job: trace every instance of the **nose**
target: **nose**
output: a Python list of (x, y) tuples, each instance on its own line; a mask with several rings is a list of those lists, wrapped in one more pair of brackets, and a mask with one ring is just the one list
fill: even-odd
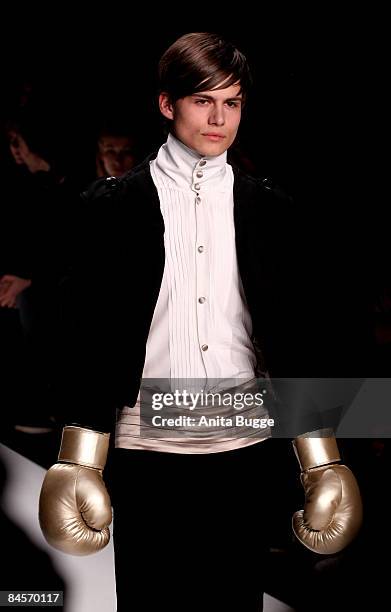
[(224, 110), (223, 106), (215, 105), (212, 110), (209, 119), (209, 124), (220, 126), (224, 125), (225, 123), (225, 117)]

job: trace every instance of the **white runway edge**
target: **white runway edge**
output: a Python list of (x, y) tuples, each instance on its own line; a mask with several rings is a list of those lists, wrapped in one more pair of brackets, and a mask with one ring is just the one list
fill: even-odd
[[(3, 464), (7, 475), (6, 486), (3, 497), (2, 509), (11, 521), (17, 525), (38, 548), (45, 551), (50, 557), (57, 572), (62, 578), (67, 586), (67, 596), (64, 605), (64, 612), (115, 612), (116, 606), (114, 564), (114, 555), (112, 542), (102, 551), (94, 555), (86, 557), (74, 557), (57, 551), (47, 544), (41, 533), (38, 520), (38, 503), (40, 490), (45, 474), (45, 469), (0, 443), (0, 460)], [(264, 598), (264, 612), (295, 612), (292, 608), (270, 596), (266, 594)], [(2, 588), (7, 589), (5, 584)]]

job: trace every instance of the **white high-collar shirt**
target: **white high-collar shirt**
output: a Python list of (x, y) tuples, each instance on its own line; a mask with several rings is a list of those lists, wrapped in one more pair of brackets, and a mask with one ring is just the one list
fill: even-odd
[[(143, 374), (144, 384), (155, 388), (161, 381), (147, 379), (164, 379), (169, 381), (172, 390), (218, 392), (253, 380), (256, 360), (251, 339), (252, 328), (250, 315), (246, 304), (237, 264), (233, 210), (233, 170), (226, 162), (226, 153), (216, 157), (201, 157), (170, 135), (150, 165), (151, 174), (158, 192), (164, 224), (165, 265), (162, 282), (147, 341)], [(117, 412), (115, 447), (181, 453), (211, 453), (227, 451), (257, 443), (271, 436), (270, 430), (255, 430), (250, 426), (243, 429), (240, 436), (231, 434), (228, 428), (226, 436), (190, 437), (168, 427), (161, 438), (159, 428), (155, 428), (154, 434), (148, 435), (148, 429), (141, 428), (140, 394), (134, 407), (125, 407)]]
[(184, 381), (191, 379), (207, 382), (219, 378), (219, 387), (231, 387), (235, 379), (248, 380), (253, 378), (256, 360), (251, 339), (251, 319), (245, 301), (237, 264), (233, 210), (233, 174), (231, 166), (226, 163), (226, 152), (216, 157), (202, 157), (170, 134), (167, 141), (160, 149), (156, 158), (150, 164), (151, 175), (158, 192), (164, 224), (165, 265), (162, 283), (147, 341), (143, 378), (165, 378)]

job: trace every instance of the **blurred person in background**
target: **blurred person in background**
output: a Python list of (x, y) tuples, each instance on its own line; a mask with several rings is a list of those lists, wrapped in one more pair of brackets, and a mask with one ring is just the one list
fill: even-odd
[(107, 125), (99, 130), (97, 141), (96, 164), (96, 177), (112, 176), (119, 177), (132, 168), (140, 161), (139, 156), (137, 137), (135, 133), (121, 125), (114, 126)]
[(77, 201), (73, 198), (72, 187), (66, 178), (61, 161), (61, 142), (60, 133), (43, 114), (24, 108), (5, 124), (5, 134), (10, 152), (12, 180), (8, 180), (9, 187), (6, 191), (2, 213), (4, 232), (0, 266), (0, 309), (17, 308), (24, 341), (19, 346), (19, 375), (26, 383), (20, 386), (17, 413), (9, 416), (16, 428), (27, 433), (45, 433), (51, 431), (54, 425), (52, 393), (54, 381), (57, 377), (60, 327), (59, 322), (60, 313), (59, 290), (67, 269), (67, 244), (70, 240), (73, 215), (72, 201)]

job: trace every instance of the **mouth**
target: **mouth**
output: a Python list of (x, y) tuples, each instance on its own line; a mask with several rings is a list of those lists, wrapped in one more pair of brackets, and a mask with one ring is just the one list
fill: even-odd
[(225, 136), (220, 134), (214, 133), (206, 133), (201, 135), (212, 141), (217, 142), (222, 140), (226, 137)]

